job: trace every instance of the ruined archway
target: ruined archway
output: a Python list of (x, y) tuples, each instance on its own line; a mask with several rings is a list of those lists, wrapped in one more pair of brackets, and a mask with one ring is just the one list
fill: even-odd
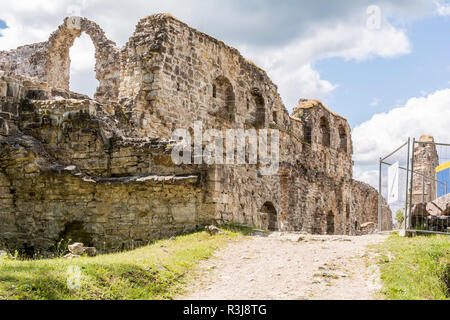
[(343, 152), (347, 153), (348, 149), (347, 147), (348, 141), (347, 133), (345, 129), (341, 124), (339, 127), (339, 136), (340, 140), (339, 151), (343, 151)]
[(212, 86), (213, 110), (215, 110), (216, 114), (228, 120), (231, 120), (235, 118), (236, 109), (235, 100), (235, 94), (231, 83), (228, 78), (222, 76), (218, 76), (213, 82)]
[(120, 76), (120, 67), (119, 50), (114, 42), (106, 38), (105, 34), (101, 28), (95, 23), (85, 18), (75, 17), (70, 17), (65, 19), (64, 23), (51, 35), (47, 43), (48, 47), (47, 57), (45, 65), (45, 79), (50, 86), (66, 90), (70, 89), (70, 49), (73, 45), (76, 38), (80, 37), (83, 32), (90, 36), (95, 48), (95, 54), (96, 64), (95, 69), (96, 75), (99, 85), (94, 96), (98, 100), (103, 102), (116, 100), (118, 96)]
[[(251, 91), (252, 98), (255, 106), (255, 126), (258, 128), (264, 128), (266, 125), (266, 113), (265, 102), (263, 97), (259, 89), (255, 88), (254, 87)], [(276, 118), (276, 116), (273, 117)]]
[(331, 143), (331, 140), (330, 127), (328, 119), (326, 117), (322, 117), (320, 120), (321, 141), (321, 144), (326, 147), (330, 147)]
[(276, 210), (272, 202), (265, 202), (260, 211), (267, 216), (267, 227), (269, 231), (279, 231), (278, 215)]

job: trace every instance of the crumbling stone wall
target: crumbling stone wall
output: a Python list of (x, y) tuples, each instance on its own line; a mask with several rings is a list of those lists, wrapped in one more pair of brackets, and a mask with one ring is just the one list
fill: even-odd
[[(51, 250), (59, 240), (75, 235), (102, 250), (109, 251), (135, 247), (156, 239), (194, 230), (200, 226), (214, 222), (214, 211), (208, 203), (203, 184), (208, 168), (176, 166), (171, 162), (169, 141), (155, 139), (144, 139), (121, 136), (120, 125), (112, 126), (109, 121), (118, 121), (120, 114), (109, 115), (99, 104), (87, 99), (61, 99), (44, 100), (18, 99), (12, 103), (19, 117), (10, 121), (11, 126), (15, 126), (16, 130), (0, 135), (0, 243), (10, 249), (18, 248), (31, 252), (36, 249)], [(23, 96), (42, 96), (46, 92), (26, 91)]]
[[(169, 15), (154, 15), (140, 21), (133, 36), (122, 51), (123, 62), (120, 95), (120, 101), (127, 105), (133, 122), (144, 134), (168, 136), (176, 128), (192, 128), (194, 120), (201, 120), (205, 128), (239, 128), (248, 129), (275, 128), (280, 130), (282, 135), (281, 160), (286, 167), (283, 173), (275, 177), (264, 177), (257, 166), (218, 166), (212, 193), (217, 205), (217, 218), (221, 221), (236, 221), (267, 227), (267, 220), (261, 209), (269, 202), (279, 213), (279, 227), (285, 230), (304, 230), (312, 232), (326, 233), (326, 218), (331, 215), (335, 221), (335, 233), (346, 233), (346, 212), (350, 202), (352, 169), (350, 129), (345, 119), (329, 111), (317, 101), (303, 100), (291, 118), (283, 105), (276, 88), (264, 71), (242, 58), (238, 51), (213, 38), (189, 27)], [(324, 144), (322, 131), (324, 127), (328, 127), (328, 139)], [(304, 137), (307, 124), (310, 128), (309, 136), (316, 140), (308, 142), (308, 138)], [(305, 169), (310, 178), (303, 178)], [(324, 194), (317, 199), (318, 190)], [(124, 61), (133, 61), (125, 66)], [(146, 45), (151, 38), (152, 45)]]
[[(354, 234), (361, 234), (363, 230), (361, 229), (363, 225), (371, 222), (378, 226), (378, 202), (379, 194), (377, 190), (365, 183), (354, 180), (353, 182), (353, 186), (351, 206), (351, 211), (354, 213), (351, 217), (352, 220), (349, 224)], [(382, 231), (391, 231), (393, 227), (392, 214), (386, 201), (383, 198), (382, 213)]]
[(195, 120), (202, 120), (204, 128), (254, 128), (267, 127), (272, 121), (282, 124), (290, 118), (282, 103), (276, 88), (264, 71), (244, 59), (237, 50), (226, 45), (222, 42), (192, 28), (168, 15), (153, 15), (141, 20), (136, 27), (136, 31), (122, 50), (122, 68), (119, 100), (130, 108), (130, 116), (144, 134), (155, 135), (169, 138), (174, 128), (190, 128)]
[[(274, 84), (264, 71), (242, 57), (237, 50), (188, 26), (169, 15), (153, 15), (141, 20), (129, 42), (120, 50), (107, 39), (97, 25), (84, 18), (66, 20), (47, 42), (0, 53), (0, 63), (3, 69), (0, 80), (0, 207), (0, 241), (10, 248), (50, 250), (61, 238), (73, 237), (106, 251), (133, 247), (155, 239), (194, 229), (205, 224), (235, 222), (244, 223), (271, 230), (300, 231), (322, 234), (361, 234), (360, 224), (377, 221), (377, 191), (363, 187), (352, 179), (352, 145), (349, 125), (345, 119), (329, 110), (318, 100), (301, 100), (290, 116), (286, 110)], [(276, 175), (264, 176), (262, 163), (240, 165), (174, 164), (170, 155), (175, 142), (170, 140), (173, 130), (179, 128), (192, 129), (195, 121), (201, 121), (204, 129), (250, 129), (260, 133), (262, 129), (278, 130), (280, 134), (280, 169)], [(68, 91), (68, 49), (82, 32), (88, 33), (96, 46), (96, 71), (101, 84), (94, 99)], [(28, 63), (26, 70), (19, 66), (19, 61)]]
[[(434, 180), (436, 176), (435, 170), (439, 165), (439, 159), (436, 147), (433, 143), (435, 139), (431, 136), (422, 136), (420, 139), (418, 144), (414, 151), (414, 171), (418, 173), (413, 175), (413, 204), (433, 201), (436, 197), (436, 183)], [(422, 193), (424, 193), (424, 196), (422, 200)], [(418, 174), (422, 174), (424, 177)], [(425, 186), (422, 186), (423, 182)], [(432, 143), (425, 143), (430, 142)]]

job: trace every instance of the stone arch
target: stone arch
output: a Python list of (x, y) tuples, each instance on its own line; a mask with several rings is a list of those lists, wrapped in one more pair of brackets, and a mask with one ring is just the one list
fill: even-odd
[(95, 23), (85, 18), (77, 17), (67, 17), (64, 22), (50, 37), (47, 43), (48, 47), (47, 57), (45, 65), (45, 79), (50, 86), (66, 90), (69, 90), (70, 84), (70, 59), (69, 50), (73, 45), (76, 38), (80, 37), (83, 32), (90, 36), (95, 48), (95, 53), (96, 65), (95, 67), (96, 77), (99, 82), (94, 98), (102, 102), (111, 101), (116, 101), (119, 93), (120, 77), (120, 61), (119, 50), (114, 42), (106, 38), (104, 31)]
[(224, 76), (219, 76), (212, 82), (212, 90), (213, 108), (218, 116), (228, 119), (234, 119), (236, 111), (235, 99), (235, 95), (233, 87), (229, 79)]
[(260, 90), (256, 88), (254, 88), (250, 91), (255, 107), (255, 126), (258, 128), (264, 128), (266, 125), (266, 112), (265, 101)]
[(320, 122), (321, 143), (321, 144), (326, 147), (330, 147), (331, 145), (331, 138), (330, 127), (328, 119), (325, 117), (321, 117)]
[(279, 230), (279, 226), (277, 210), (276, 211), (275, 207), (272, 202), (265, 202), (260, 211), (262, 213), (266, 215), (267, 217), (267, 229), (270, 231), (277, 231)]
[(347, 133), (343, 125), (340, 125), (339, 128), (339, 135), (340, 141), (339, 150), (345, 152), (349, 151), (348, 150), (348, 138)]

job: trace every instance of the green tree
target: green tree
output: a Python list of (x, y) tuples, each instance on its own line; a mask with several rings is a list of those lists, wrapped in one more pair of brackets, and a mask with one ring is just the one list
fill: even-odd
[(403, 210), (398, 210), (396, 213), (395, 219), (398, 224), (398, 226), (401, 226), (404, 221), (404, 215)]

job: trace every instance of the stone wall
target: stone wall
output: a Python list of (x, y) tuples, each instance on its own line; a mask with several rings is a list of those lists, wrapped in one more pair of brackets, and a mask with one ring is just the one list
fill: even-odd
[[(379, 194), (377, 190), (365, 183), (357, 181), (353, 181), (352, 201), (351, 210), (354, 214), (352, 220), (349, 224), (355, 234), (361, 234), (361, 228), (363, 225), (371, 222), (378, 226), (378, 202)], [(382, 213), (382, 231), (391, 231), (393, 227), (392, 214), (385, 200), (383, 198)]]
[(168, 15), (153, 15), (139, 21), (133, 36), (122, 50), (122, 65), (121, 82), (119, 98), (121, 102), (129, 106), (132, 118), (145, 134), (169, 137), (174, 128), (190, 128), (195, 120), (202, 120), (204, 128), (229, 128), (240, 127), (252, 128), (267, 127), (272, 121), (283, 125), (289, 121), (289, 116), (281, 101), (276, 87), (267, 76), (265, 72), (243, 58), (238, 51), (211, 37), (190, 27)]
[[(327, 109), (320, 101), (301, 99), (290, 116), (283, 104), (274, 84), (264, 71), (242, 57), (237, 50), (188, 26), (169, 15), (153, 15), (141, 20), (129, 42), (119, 50), (107, 39), (97, 25), (84, 18), (68, 18), (47, 42), (0, 53), (0, 63), (3, 69), (0, 80), (0, 206), (0, 241), (9, 248), (36, 249), (48, 250), (63, 238), (71, 237), (106, 251), (117, 250), (147, 243), (151, 240), (193, 230), (206, 224), (236, 222), (271, 230), (301, 231), (319, 234), (360, 234), (364, 232), (360, 226), (368, 222), (377, 223), (378, 197), (376, 191), (352, 180), (352, 144), (349, 125), (343, 117)], [(204, 129), (232, 129), (253, 130), (258, 133), (276, 130), (280, 133), (280, 168), (277, 174), (266, 176), (261, 163), (225, 165), (190, 164), (174, 165), (170, 153), (176, 143), (170, 140), (173, 129), (181, 128), (192, 130), (195, 121), (201, 121)], [(101, 84), (94, 99), (68, 91), (68, 49), (83, 31), (90, 35), (96, 47), (96, 71)], [(31, 63), (25, 70), (18, 66), (19, 61)], [(386, 220), (391, 221), (390, 212), (385, 212)]]

